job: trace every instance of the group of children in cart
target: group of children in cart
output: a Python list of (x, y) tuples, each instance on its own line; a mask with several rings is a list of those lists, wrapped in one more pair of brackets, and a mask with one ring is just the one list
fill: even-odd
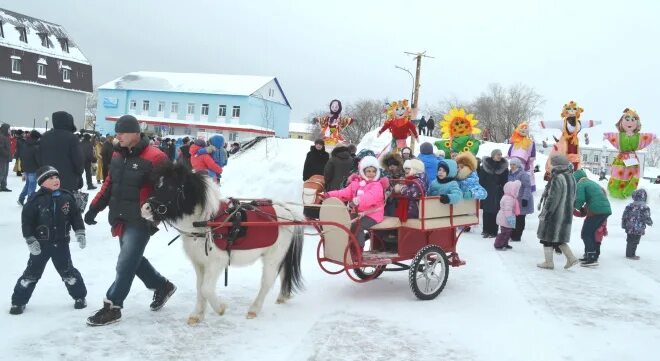
[[(487, 192), (479, 183), (477, 170), (478, 162), (475, 156), (469, 152), (451, 154), (451, 158), (446, 158), (442, 151), (435, 152), (433, 144), (427, 142), (420, 144), (420, 154), (415, 158), (410, 148), (402, 148), (400, 152), (393, 152), (383, 156), (380, 163), (374, 155), (357, 155), (358, 173), (350, 175), (345, 188), (324, 193), (323, 198), (336, 197), (356, 208), (361, 217), (359, 221), (360, 227), (355, 228), (355, 236), (360, 246), (364, 248), (366, 230), (383, 221), (385, 216), (397, 216), (402, 222), (408, 219), (419, 218), (419, 199), (424, 196), (437, 196), (442, 204), (455, 204), (463, 200), (484, 200), (487, 196)], [(626, 257), (633, 259), (640, 259), (635, 253), (637, 245), (646, 225), (652, 225), (649, 208), (646, 204), (646, 192), (642, 188), (633, 194), (633, 201), (624, 211), (622, 225), (628, 235), (627, 242)], [(495, 247), (499, 249), (511, 248), (508, 243), (512, 230), (516, 227), (516, 218), (520, 213), (520, 204), (518, 194), (522, 184), (518, 179), (504, 184), (504, 194), (500, 202), (500, 209), (497, 215), (497, 223), (500, 227), (500, 233), (497, 237)]]
[(324, 193), (323, 198), (336, 197), (356, 208), (357, 212), (362, 216), (359, 221), (361, 231), (356, 231), (355, 237), (362, 248), (365, 243), (364, 231), (383, 221), (385, 216), (397, 216), (402, 222), (411, 219), (419, 218), (419, 199), (424, 196), (438, 196), (442, 204), (455, 204), (464, 199), (485, 199), (488, 193), (479, 183), (477, 172), (477, 159), (472, 153), (466, 152), (452, 155), (456, 159), (445, 159), (444, 154), (434, 152), (434, 147), (429, 141), (420, 145), (420, 153), (417, 158), (413, 157), (409, 148), (402, 148), (401, 153), (393, 152), (385, 155), (380, 163), (372, 154), (359, 158), (358, 174), (350, 175), (347, 186), (342, 189)]

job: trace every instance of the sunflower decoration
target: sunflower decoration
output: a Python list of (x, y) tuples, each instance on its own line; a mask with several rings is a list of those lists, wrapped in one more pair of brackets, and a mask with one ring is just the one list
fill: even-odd
[(440, 123), (441, 132), (443, 140), (435, 142), (436, 147), (444, 151), (447, 156), (452, 153), (458, 153), (468, 151), (476, 155), (480, 145), (480, 141), (474, 138), (473, 135), (482, 133), (480, 129), (476, 127), (479, 121), (474, 118), (474, 114), (467, 114), (464, 109), (452, 108), (448, 113), (444, 115), (444, 119)]

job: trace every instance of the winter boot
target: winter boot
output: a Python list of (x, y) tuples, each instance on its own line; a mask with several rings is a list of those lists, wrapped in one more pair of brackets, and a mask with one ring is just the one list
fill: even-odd
[(537, 267), (545, 269), (554, 269), (553, 256), (553, 247), (545, 247), (543, 248), (544, 252), (545, 262), (538, 264), (537, 263)]
[(585, 267), (593, 267), (598, 266), (598, 260), (597, 260), (595, 252), (588, 252), (587, 255), (586, 259), (580, 263), (580, 266)]
[(561, 251), (566, 257), (567, 262), (566, 263), (564, 267), (565, 269), (569, 269), (571, 267), (575, 265), (580, 261), (575, 257), (570, 248), (567, 244), (562, 244), (558, 246)]
[(104, 303), (103, 308), (97, 311), (94, 315), (90, 316), (87, 320), (87, 324), (90, 326), (102, 326), (118, 322), (121, 318), (121, 310), (119, 306), (115, 306), (111, 301), (105, 299)]
[(9, 313), (13, 315), (18, 315), (23, 313), (25, 308), (25, 305), (12, 305), (10, 309)]
[(87, 304), (85, 298), (79, 298), (81, 299), (76, 299), (74, 303), (74, 309), (83, 309), (87, 307)]
[(150, 305), (151, 311), (156, 311), (160, 310), (171, 296), (177, 289), (175, 285), (168, 280), (166, 280), (165, 284), (159, 289), (154, 292), (153, 300)]

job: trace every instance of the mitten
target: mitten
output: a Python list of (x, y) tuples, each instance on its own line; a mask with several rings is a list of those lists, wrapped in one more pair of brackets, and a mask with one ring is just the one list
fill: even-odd
[(88, 210), (84, 217), (84, 222), (89, 225), (94, 225), (98, 223), (95, 220), (95, 218), (97, 214), (97, 212), (91, 210), (91, 209), (89, 210)]
[(79, 245), (80, 250), (81, 249), (84, 249), (86, 246), (86, 239), (85, 230), (76, 230), (75, 233), (76, 239)]
[(354, 197), (352, 200), (352, 203), (357, 206), (359, 203), (359, 199), (358, 197)]
[(213, 153), (216, 149), (216, 147), (212, 145), (210, 145), (206, 147), (207, 154), (209, 154)]
[(444, 204), (448, 204), (449, 202), (450, 201), (448, 196), (446, 195), (440, 195), (440, 202)]
[(524, 199), (522, 199), (521, 203), (522, 207), (527, 207), (528, 203), (528, 200)]
[(515, 228), (516, 224), (516, 217), (514, 216), (510, 216), (506, 217), (506, 219), (507, 223), (512, 227), (509, 228)]
[(36, 239), (35, 237), (27, 237), (26, 240), (30, 253), (35, 256), (40, 254), (41, 252), (41, 248), (39, 243)]

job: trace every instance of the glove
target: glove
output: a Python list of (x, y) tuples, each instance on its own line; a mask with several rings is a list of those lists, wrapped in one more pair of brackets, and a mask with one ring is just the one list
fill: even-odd
[(358, 197), (354, 197), (352, 200), (352, 203), (357, 206), (359, 203), (359, 199)]
[(206, 150), (207, 154), (212, 154), (216, 149), (216, 147), (212, 145), (210, 145), (206, 147)]
[(506, 217), (506, 219), (507, 223), (512, 227), (510, 228), (515, 228), (516, 224), (516, 217), (514, 216), (510, 216)]
[(529, 202), (525, 199), (522, 199), (521, 203), (522, 207), (527, 207), (528, 203)]
[(98, 223), (95, 220), (97, 213), (91, 210), (88, 210), (84, 217), (84, 222), (88, 225), (94, 225)]
[(79, 245), (80, 250), (81, 249), (84, 249), (86, 246), (86, 238), (85, 231), (83, 230), (79, 230), (75, 232), (76, 239)]
[(36, 239), (35, 237), (27, 237), (26, 240), (30, 253), (30, 254), (35, 255), (35, 256), (40, 254), (41, 252), (41, 248), (39, 243)]
[(440, 195), (440, 202), (444, 204), (448, 204), (449, 202), (450, 201), (448, 196), (446, 195)]

